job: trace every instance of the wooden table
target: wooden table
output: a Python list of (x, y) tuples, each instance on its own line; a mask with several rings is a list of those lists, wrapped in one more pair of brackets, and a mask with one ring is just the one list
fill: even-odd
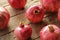
[[(11, 8), (12, 7), (8, 4), (7, 0), (0, 0), (0, 6), (3, 6), (8, 9), (9, 12), (11, 17), (9, 23), (8, 28), (4, 29), (5, 30), (0, 31), (0, 40), (17, 40), (14, 35), (14, 29), (18, 26), (20, 21), (22, 20), (25, 21), (25, 24), (29, 24), (30, 23), (25, 16), (24, 13), (26, 10), (28, 8), (32, 5), (40, 5), (40, 4), (39, 0), (28, 0), (24, 10), (19, 10)], [(33, 31), (32, 35), (30, 40), (40, 40), (39, 31), (40, 33), (41, 28), (45, 26), (47, 24), (53, 24), (53, 23), (59, 26), (60, 24), (57, 20), (57, 16), (55, 14), (53, 20), (49, 20), (51, 19), (51, 16), (44, 15), (44, 18), (42, 22), (35, 24), (32, 23), (30, 24)]]

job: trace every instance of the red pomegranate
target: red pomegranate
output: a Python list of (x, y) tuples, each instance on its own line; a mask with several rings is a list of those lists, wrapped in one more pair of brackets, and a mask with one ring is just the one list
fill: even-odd
[(60, 22), (60, 10), (59, 8), (58, 15), (58, 19)]
[(19, 40), (27, 40), (30, 36), (31, 38), (32, 32), (32, 27), (31, 29), (30, 25), (26, 24), (28, 25), (24, 25), (22, 22), (14, 31), (15, 37)]
[(12, 8), (17, 8), (15, 9), (21, 8), (19, 9), (24, 8), (25, 4), (26, 4), (27, 0), (8, 0), (8, 2)]
[(10, 17), (10, 15), (8, 11), (5, 7), (0, 7), (0, 29), (3, 29), (7, 27)]
[(58, 26), (51, 24), (52, 25), (48, 25), (43, 28), (40, 32), (40, 40), (60, 40), (60, 28), (58, 28)]
[(37, 23), (42, 21), (44, 14), (45, 13), (43, 7), (39, 5), (34, 5), (29, 8), (27, 10), (25, 14), (27, 19), (33, 23)]
[(57, 12), (60, 7), (60, 0), (40, 0), (41, 4), (43, 5), (46, 10), (46, 11)]

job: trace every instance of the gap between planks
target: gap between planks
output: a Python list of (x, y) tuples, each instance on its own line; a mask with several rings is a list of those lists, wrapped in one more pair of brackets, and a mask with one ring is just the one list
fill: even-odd
[[(11, 18), (20, 14), (19, 12), (18, 14), (11, 16)], [(37, 1), (34, 1), (28, 6), (32, 5), (32, 3), (36, 4), (37, 3), (33, 3)], [(38, 4), (39, 2), (37, 0)], [(13, 31), (12, 29), (11, 33)], [(28, 4), (27, 3), (27, 5), (28, 5)], [(9, 33), (10, 33), (10, 32), (9, 31)]]
[[(3, 36), (8, 34), (14, 31), (14, 30), (11, 31), (6, 34), (2, 35)], [(14, 15), (10, 17), (13, 17), (19, 15), (19, 14)], [(5, 6), (6, 7), (10, 5), (7, 5)], [(30, 6), (32, 3), (31, 3)], [(36, 3), (35, 3), (36, 4)], [(27, 5), (28, 5), (28, 4)], [(29, 7), (29, 6), (28, 6)]]

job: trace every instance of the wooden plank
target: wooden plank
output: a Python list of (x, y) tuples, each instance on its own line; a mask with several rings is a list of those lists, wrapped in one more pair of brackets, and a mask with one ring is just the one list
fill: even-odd
[[(9, 38), (10, 38), (10, 40), (12, 39), (13, 40), (14, 39), (14, 34), (12, 32), (8, 34), (9, 31), (14, 30), (19, 25), (19, 21), (22, 20), (26, 21), (25, 24), (28, 24), (30, 22), (27, 19), (20, 16), (25, 16), (23, 14), (20, 14), (21, 15), (15, 16), (15, 17), (11, 18), (10, 24), (9, 24), (9, 29), (7, 29), (0, 32), (0, 36), (2, 37), (0, 38), (1, 40), (6, 38), (6, 40)], [(35, 38), (37, 37), (37, 34), (35, 34), (36, 32), (34, 31), (33, 26), (32, 29), (33, 29), (32, 37), (34, 39), (34, 37), (33, 36), (35, 36)], [(13, 35), (13, 36), (10, 37), (10, 35)], [(3, 36), (2, 34), (4, 34)], [(7, 37), (9, 37), (7, 38)], [(19, 18), (20, 18), (20, 19)], [(22, 18), (23, 18), (23, 19)], [(25, 20), (24, 19), (25, 19)], [(34, 34), (34, 35), (33, 34)], [(2, 36), (1, 35), (2, 35)], [(36, 35), (36, 36), (35, 35)]]
[[(16, 38), (15, 38), (13, 33), (14, 29), (18, 26), (20, 21), (22, 20), (25, 21), (25, 24), (29, 24), (30, 22), (27, 20), (24, 14), (24, 13), (26, 10), (28, 8), (33, 5), (37, 5), (38, 4), (39, 6), (40, 2), (36, 1), (32, 1), (31, 3), (27, 4), (26, 3), (25, 10), (20, 10), (22, 11), (14, 9), (9, 6), (6, 7), (9, 11), (12, 18), (10, 18), (10, 21), (7, 29), (0, 31), (0, 40), (16, 40)], [(60, 24), (57, 19), (57, 18), (56, 14), (57, 15), (56, 13), (54, 17), (53, 15), (53, 20), (51, 20), (52, 16), (51, 15), (46, 17), (44, 17), (43, 22), (42, 22), (35, 24), (31, 24), (33, 23), (30, 24), (33, 31), (32, 35), (32, 39), (34, 40), (40, 40), (40, 39), (36, 37), (39, 37), (39, 33), (42, 28), (43, 27), (47, 24), (55, 24), (59, 26), (60, 26)], [(18, 16), (18, 14), (19, 14), (19, 15)], [(13, 16), (14, 16), (14, 17), (13, 18)], [(36, 39), (36, 38), (37, 38), (38, 39)]]
[(10, 27), (2, 31), (0, 31), (0, 36), (4, 35), (15, 29), (15, 26), (16, 28), (19, 24), (19, 21), (23, 19), (24, 18), (24, 14), (19, 14), (21, 15), (18, 15), (14, 17), (10, 18), (10, 21), (8, 27)]
[(57, 18), (57, 13), (55, 12), (53, 13), (49, 13), (45, 14), (48, 15), (43, 19), (45, 23), (46, 22), (48, 24), (54, 24), (58, 26), (59, 27), (60, 27), (60, 23)]
[(0, 40), (17, 40), (14, 36), (13, 32), (4, 36), (0, 37)]
[[(9, 6), (8, 0), (3, 0), (5, 1), (1, 0), (0, 1), (0, 6), (7, 6), (8, 5)], [(33, 0), (28, 0), (27, 3), (32, 1)]]
[[(49, 13), (44, 15), (44, 16), (46, 15), (46, 17), (43, 18), (43, 22), (40, 22), (39, 24), (31, 24), (33, 28), (34, 31), (33, 31), (33, 37), (37, 40), (41, 39), (39, 37), (40, 36), (39, 34), (41, 29), (45, 26), (49, 24), (54, 24), (57, 25), (58, 27), (60, 27), (60, 22), (58, 21), (58, 19), (57, 19), (57, 13), (53, 14), (52, 13), (50, 14)], [(34, 37), (34, 33), (36, 37)], [(38, 38), (38, 39), (35, 38)], [(35, 31), (35, 33), (34, 32)], [(38, 35), (36, 36), (36, 35)], [(37, 27), (37, 28), (36, 28)], [(38, 37), (37, 37), (38, 36)]]
[(0, 0), (0, 6), (4, 6), (8, 5), (8, 4), (7, 0)]
[[(4, 0), (4, 1), (0, 0), (0, 6), (11, 6), (9, 5), (8, 0)], [(27, 3), (26, 4), (31, 3), (32, 1), (36, 1), (36, 0), (27, 0)], [(38, 0), (37, 1), (38, 1)]]
[[(21, 14), (14, 17), (13, 17), (10, 19), (9, 26), (8, 26), (9, 28), (2, 31), (0, 31), (0, 37), (6, 35), (7, 34), (14, 31), (13, 31), (19, 25), (19, 22), (22, 20), (25, 21), (25, 24), (29, 24), (30, 22), (26, 19), (26, 17), (24, 16), (24, 14)], [(37, 24), (37, 25), (36, 24), (31, 24), (31, 27), (33, 31), (33, 33), (32, 33), (32, 38), (37, 38), (39, 36), (39, 31), (40, 31), (40, 24)], [(38, 28), (36, 29), (36, 27)], [(37, 26), (38, 25), (38, 27)], [(34, 25), (35, 25), (35, 26)]]
[[(14, 32), (11, 30), (13, 30), (18, 26), (20, 21), (23, 20), (25, 21), (25, 24), (29, 24), (30, 22), (25, 18), (24, 14), (19, 14), (21, 15), (18, 15), (14, 17), (13, 16), (10, 20), (9, 27), (8, 25), (9, 28), (5, 30), (1, 31), (0, 32), (0, 36), (3, 36), (9, 34), (10, 32)], [(39, 35), (40, 29), (42, 28), (42, 24), (44, 23), (40, 23), (36, 24), (31, 24), (31, 27), (33, 31), (32, 36), (33, 39), (37, 38)], [(21, 16), (22, 16), (22, 17), (21, 18)]]
[(26, 7), (27, 8), (28, 8), (33, 5), (40, 5), (42, 3), (38, 2), (41, 0), (35, 0), (27, 2)]
[[(17, 39), (14, 34), (14, 32), (12, 32), (8, 34), (1, 37), (0, 36), (0, 40), (17, 40)], [(32, 37), (27, 40), (39, 40), (40, 38), (39, 37), (34, 39), (35, 38), (33, 38)]]
[[(26, 18), (24, 15), (25, 14), (22, 14), (18, 15), (14, 17), (11, 18), (9, 24), (8, 28), (9, 27), (10, 28), (5, 29), (7, 30), (0, 31), (0, 37), (5, 35), (11, 32), (13, 32), (14, 29), (18, 26), (20, 21), (23, 20), (25, 21), (25, 24), (29, 24), (30, 23)], [(36, 24), (31, 24), (32, 30), (33, 30), (32, 37), (33, 38), (37, 38), (39, 36), (39, 32), (43, 23), (40, 23)], [(36, 27), (37, 27), (37, 28), (36, 29)]]
[[(36, 39), (37, 37), (39, 37), (39, 33), (42, 27), (44, 27), (46, 24), (55, 24), (57, 25), (60, 24), (57, 19), (57, 14), (56, 14), (53, 16), (53, 20), (50, 21), (51, 18), (52, 18), (51, 14), (50, 16), (44, 17), (44, 19), (43, 22), (41, 22), (36, 24), (30, 24), (33, 31), (33, 33), (32, 33), (32, 39), (40, 40), (39, 39)], [(24, 13), (21, 13), (21, 14), (11, 18), (10, 23), (9, 23), (9, 29), (7, 30), (6, 31), (5, 30), (0, 32), (1, 34), (2, 35), (1, 37), (2, 38), (2, 36), (3, 36), (4, 39), (6, 36), (5, 35), (12, 35), (12, 34), (15, 35), (12, 33), (13, 31), (12, 30), (14, 30), (19, 25), (19, 22), (20, 20), (24, 20), (25, 21), (25, 24), (29, 24), (30, 22), (26, 19), (26, 17), (24, 16)], [(14, 40), (14, 38), (10, 38), (11, 39)], [(9, 33), (10, 31), (11, 33)], [(3, 35), (3, 34), (5, 34)], [(11, 31), (12, 31), (12, 32)], [(9, 33), (9, 34), (8, 33)]]
[[(15, 36), (13, 32), (12, 32), (9, 34), (5, 35), (1, 37), (0, 36), (0, 40), (17, 40), (17, 38)], [(32, 37), (31, 39), (27, 39), (29, 40), (33, 40)]]
[(40, 36), (39, 33), (40, 35), (40, 30), (45, 26), (48, 24), (44, 22), (42, 22), (35, 24), (31, 24), (31, 26), (33, 31), (32, 35), (33, 33), (32, 38), (36, 38)]
[[(20, 21), (23, 20), (25, 21), (25, 24), (29, 24), (30, 22), (25, 18), (24, 14), (20, 14), (20, 15), (13, 17), (10, 19), (9, 26), (8, 25), (9, 28), (5, 30), (1, 31), (0, 32), (0, 37), (5, 35), (9, 33), (13, 30), (18, 26)], [(38, 37), (36, 33), (33, 28), (32, 26), (33, 31), (32, 36), (34, 36), (33, 38), (36, 37), (34, 38)], [(36, 27), (35, 26), (35, 28), (36, 28)], [(35, 35), (36, 35), (37, 36), (35, 36)]]
[(20, 14), (24, 12), (32, 5), (37, 5), (38, 3), (38, 6), (40, 2), (35, 0), (36, 1), (30, 1), (32, 0), (28, 1), (26, 5), (24, 10), (19, 9), (15, 9), (10, 6), (6, 6), (6, 7), (12, 17), (13, 16)]
[[(0, 36), (5, 35), (5, 34), (10, 32), (10, 31), (14, 30), (16, 26), (18, 26), (19, 21), (22, 20), (23, 17), (23, 20), (27, 20), (24, 18), (24, 13), (23, 15), (24, 11), (22, 12), (19, 10), (15, 10), (11, 8), (9, 8), (10, 6), (8, 8), (9, 12), (10, 10), (10, 15), (13, 16), (20, 13), (20, 15), (15, 17), (11, 18), (9, 24), (9, 29), (4, 30), (4, 31), (0, 31), (1, 32), (0, 35)], [(28, 23), (28, 22), (29, 21), (25, 22)], [(33, 3), (33, 2), (32, 1), (32, 3)], [(6, 6), (6, 8), (7, 8), (7, 7)], [(16, 13), (17, 12), (19, 13)], [(14, 13), (16, 14), (13, 14)], [(20, 19), (19, 20), (19, 18), (20, 18)], [(16, 23), (16, 24), (15, 25), (15, 23)]]
[(14, 9), (9, 6), (6, 7), (6, 8), (9, 12), (11, 17), (22, 13), (25, 12), (26, 9), (22, 10), (18, 9)]
[(40, 40), (40, 38), (36, 38), (38, 39), (34, 39), (36, 40)]

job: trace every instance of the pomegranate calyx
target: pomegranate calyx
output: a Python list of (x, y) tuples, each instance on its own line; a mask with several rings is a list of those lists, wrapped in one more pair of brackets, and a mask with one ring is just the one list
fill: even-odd
[(34, 14), (39, 14), (40, 11), (36, 9), (34, 12)]
[(20, 27), (23, 28), (24, 26), (24, 22), (20, 22)]
[(50, 32), (54, 32), (54, 29), (52, 25), (49, 25), (48, 27)]

